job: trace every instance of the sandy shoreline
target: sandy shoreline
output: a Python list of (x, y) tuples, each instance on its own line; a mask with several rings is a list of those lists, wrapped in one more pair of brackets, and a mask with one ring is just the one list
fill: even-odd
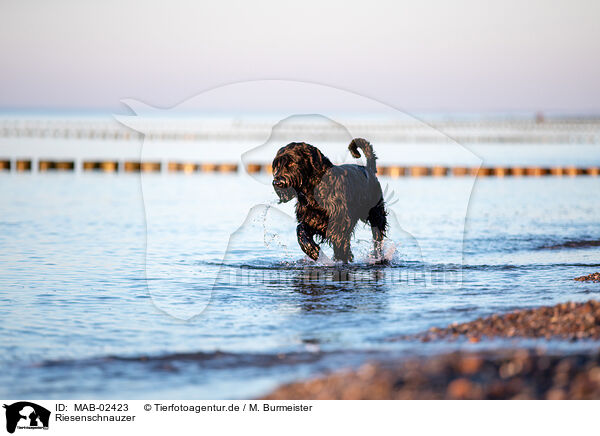
[[(595, 342), (587, 353), (565, 354), (520, 348), (481, 352), (456, 352), (429, 357), (418, 357), (389, 362), (368, 363), (356, 370), (337, 371), (314, 379), (287, 384), (266, 395), (264, 399), (460, 399), (600, 399), (600, 349)], [(467, 337), (471, 342), (483, 341), (489, 338), (541, 338), (574, 341), (600, 339), (600, 301), (591, 300), (584, 303), (569, 302), (547, 307), (515, 311), (507, 314), (492, 316), (461, 324), (454, 324), (444, 328), (433, 328), (421, 334), (397, 337), (392, 340), (419, 339), (424, 341), (445, 340)]]

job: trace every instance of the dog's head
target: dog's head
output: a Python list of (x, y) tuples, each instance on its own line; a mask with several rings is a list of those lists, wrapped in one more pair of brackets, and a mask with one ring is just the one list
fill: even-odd
[(287, 202), (299, 194), (305, 194), (314, 189), (321, 179), (327, 170), (333, 166), (331, 162), (315, 147), (305, 143), (290, 143), (279, 150), (272, 164), (273, 172), (273, 187), (281, 202)]

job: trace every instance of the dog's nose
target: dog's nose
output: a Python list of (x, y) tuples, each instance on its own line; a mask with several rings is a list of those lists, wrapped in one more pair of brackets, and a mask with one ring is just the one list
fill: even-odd
[(280, 188), (284, 188), (286, 184), (284, 179), (282, 178), (275, 178), (272, 183), (274, 187)]

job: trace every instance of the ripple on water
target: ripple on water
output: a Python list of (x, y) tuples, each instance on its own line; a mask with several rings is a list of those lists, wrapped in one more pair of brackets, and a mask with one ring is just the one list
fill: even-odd
[[(568, 300), (583, 301), (598, 291), (593, 283), (573, 282), (573, 278), (599, 270), (600, 208), (598, 182), (587, 178), (568, 180), (486, 180), (473, 192), (464, 234), (452, 225), (465, 222), (451, 194), (454, 180), (385, 180), (401, 200), (394, 208), (400, 228), (414, 240), (418, 250), (405, 237), (387, 265), (374, 265), (368, 261), (369, 242), (360, 228), (353, 248), (358, 262), (348, 265), (323, 265), (306, 259), (296, 244), (294, 222), (277, 216), (278, 232), (271, 232), (271, 221), (258, 221), (259, 234), (234, 246), (229, 257), (222, 255), (231, 236), (241, 225), (251, 207), (272, 198), (271, 190), (241, 184), (236, 177), (160, 178), (160, 188), (169, 193), (165, 204), (177, 212), (201, 182), (203, 189), (226, 190), (229, 199), (199, 213), (159, 216), (156, 224), (165, 234), (153, 255), (169, 274), (159, 275), (146, 267), (145, 214), (138, 177), (54, 177), (42, 175), (5, 178), (0, 185), (0, 207), (3, 213), (0, 238), (0, 345), (4, 351), (0, 357), (0, 396), (45, 397), (216, 397), (253, 396), (278, 383), (346, 365), (356, 365), (368, 358), (441, 351), (436, 346), (417, 343), (387, 343), (384, 339), (518, 308), (552, 304)], [(158, 306), (149, 288), (157, 289), (172, 303), (183, 309), (210, 291), (210, 302), (202, 313), (188, 320), (177, 319)], [(461, 250), (464, 235), (465, 247), (463, 264), (454, 250)], [(44, 383), (23, 383), (30, 376)], [(563, 347), (550, 341), (545, 347)]]

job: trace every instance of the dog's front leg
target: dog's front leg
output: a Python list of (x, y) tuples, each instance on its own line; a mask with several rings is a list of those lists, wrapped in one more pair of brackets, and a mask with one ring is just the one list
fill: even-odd
[(349, 240), (351, 235), (348, 235), (341, 238), (333, 238), (331, 242), (334, 252), (334, 260), (341, 261), (345, 263), (352, 262), (354, 258), (351, 249)]
[(334, 253), (334, 259), (346, 263), (353, 261), (353, 256), (350, 245), (350, 240), (355, 223), (350, 220), (347, 213), (339, 213), (331, 216), (328, 225), (327, 234), (332, 246)]
[(312, 259), (316, 261), (319, 257), (319, 253), (320, 249), (319, 245), (314, 242), (313, 237), (314, 233), (310, 231), (310, 229), (304, 224), (302, 223), (297, 226), (297, 236), (298, 242), (302, 250)]

